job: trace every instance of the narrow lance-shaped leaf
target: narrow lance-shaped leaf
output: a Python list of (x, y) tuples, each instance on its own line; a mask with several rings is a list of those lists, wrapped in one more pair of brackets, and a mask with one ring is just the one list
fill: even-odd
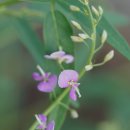
[(117, 30), (113, 27), (112, 26), (105, 18), (106, 17), (103, 17), (98, 27), (98, 32), (100, 33), (104, 28), (108, 33), (108, 40), (107, 40), (110, 45), (118, 51), (124, 56), (130, 60), (130, 47), (127, 42), (123, 37), (118, 31), (115, 31)]
[(42, 44), (38, 38), (36, 34), (32, 28), (30, 26), (27, 21), (23, 18), (13, 18), (12, 20), (14, 27), (17, 31), (18, 36), (20, 40), (21, 40), (24, 45), (29, 51), (32, 55), (38, 64), (42, 65), (44, 64), (43, 60), (43, 56), (44, 52)]

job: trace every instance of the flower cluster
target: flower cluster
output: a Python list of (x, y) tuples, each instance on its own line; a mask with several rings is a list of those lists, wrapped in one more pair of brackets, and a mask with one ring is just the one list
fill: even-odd
[[(49, 73), (51, 72), (44, 72), (44, 71), (38, 64), (37, 69), (39, 70), (40, 74), (36, 72), (34, 72), (32, 76), (33, 76), (33, 77), (36, 81), (40, 81), (39, 82), (37, 87), (39, 91), (44, 92), (48, 92), (46, 93), (53, 92), (57, 84), (57, 81), (60, 88), (65, 88), (69, 87), (71, 88), (70, 91), (70, 99), (74, 100), (75, 102), (77, 99), (77, 97), (76, 92), (81, 98), (81, 95), (78, 88), (80, 84), (79, 82), (78, 84), (78, 73), (74, 70), (65, 70), (60, 73), (59, 77), (58, 79), (56, 75)], [(72, 62), (74, 59), (72, 55), (69, 55), (67, 54), (63, 51), (58, 51), (56, 52), (55, 52), (49, 55), (45, 55), (45, 58), (50, 59), (57, 60), (58, 62), (59, 63), (64, 62), (68, 64), (68, 63), (72, 63)]]
[[(101, 63), (95, 64), (93, 64), (93, 58), (96, 52), (98, 52), (103, 46), (107, 39), (108, 35), (106, 30), (103, 30), (102, 35), (101, 33), (100, 43), (101, 43), (97, 48), (96, 43), (96, 28), (103, 14), (103, 10), (99, 5), (98, 9), (93, 6), (90, 8), (88, 4), (90, 2), (87, 0), (83, 0), (85, 1), (79, 0), (82, 4), (88, 8), (87, 11), (88, 9), (87, 15), (90, 14), (91, 16), (90, 20), (91, 20), (93, 26), (93, 30), (91, 34), (88, 34), (82, 26), (77, 21), (71, 20), (72, 25), (79, 31), (81, 31), (76, 35), (72, 35), (71, 38), (73, 42), (80, 43), (85, 43), (85, 45), (87, 45), (86, 43), (88, 39), (92, 41), (93, 45), (91, 46), (93, 46), (91, 51), (90, 60), (87, 65), (84, 66), (83, 71), (81, 71), (80, 76), (76, 70), (68, 69), (64, 69), (64, 66), (63, 68), (62, 63), (70, 64), (70, 63), (74, 62), (74, 58), (72, 55), (68, 54), (66, 54), (66, 52), (61, 49), (59, 49), (59, 51), (54, 52), (48, 55), (46, 55), (43, 57), (49, 60), (53, 60), (57, 61), (57, 62), (63, 70), (64, 71), (60, 72), (59, 76), (56, 75), (51, 73), (52, 72), (45, 72), (42, 67), (38, 65), (37, 68), (39, 70), (39, 74), (38, 72), (34, 72), (32, 76), (33, 76), (33, 79), (39, 82), (37, 86), (38, 90), (42, 92), (50, 93), (53, 92), (57, 85), (59, 88), (64, 89), (69, 88), (66, 90), (69, 90), (69, 98), (74, 101), (77, 101), (77, 97), (79, 97), (80, 99), (81, 95), (79, 89), (80, 83), (77, 81), (79, 81), (79, 77), (83, 77), (82, 76), (86, 71), (90, 71), (91, 70), (95, 67), (103, 65), (109, 61), (114, 57), (114, 52), (113, 50), (108, 53), (104, 58), (104, 59)], [(47, 122), (47, 118), (45, 115), (41, 114), (35, 116), (39, 124), (37, 127), (37, 129), (46, 130), (54, 130), (55, 124), (54, 120), (48, 123)], [(78, 114), (75, 110), (68, 108), (66, 105), (59, 101), (61, 104), (62, 105), (66, 107), (66, 109), (70, 110), (71, 112), (71, 116), (74, 118), (78, 118)], [(84, 10), (82, 10), (78, 7), (74, 5), (71, 5), (70, 7), (71, 11), (84, 13), (85, 15), (86, 11)]]
[[(45, 72), (41, 67), (41, 66), (38, 65), (37, 68), (39, 70), (39, 74), (38, 72), (34, 72), (32, 75), (33, 79), (39, 82), (37, 86), (37, 87), (39, 91), (48, 93), (53, 92), (58, 82), (59, 87), (61, 88), (65, 88), (70, 87), (70, 95), (69, 93), (70, 99), (71, 99), (75, 101), (77, 100), (77, 93), (80, 98), (81, 96), (81, 95), (78, 88), (80, 84), (79, 82), (78, 84), (79, 74), (74, 70), (63, 70), (59, 75), (59, 77), (56, 76), (56, 75), (49, 72)], [(56, 60), (60, 65), (63, 61), (64, 62), (67, 64), (72, 63), (74, 61), (74, 57), (71, 55), (67, 54), (63, 51), (58, 51), (48, 55), (43, 56), (47, 59)], [(52, 121), (47, 124), (47, 117), (45, 115), (41, 114), (35, 116), (39, 124), (37, 127), (37, 129), (46, 130), (54, 130), (55, 123), (56, 122)], [(73, 118), (77, 118), (78, 117), (78, 113), (74, 110), (71, 110), (71, 114)]]

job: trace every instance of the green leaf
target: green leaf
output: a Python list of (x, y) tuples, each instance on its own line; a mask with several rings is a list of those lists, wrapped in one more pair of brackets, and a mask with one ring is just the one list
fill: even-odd
[[(50, 114), (50, 118), (49, 116), (50, 120), (54, 120), (55, 122), (55, 130), (60, 130), (62, 125), (63, 124), (66, 117), (67, 111), (67, 109), (60, 105), (58, 105)], [(62, 102), (67, 105), (69, 104), (69, 101), (68, 96), (66, 97), (65, 98)]]
[(105, 12), (104, 16), (105, 14), (105, 17), (109, 22), (110, 23), (114, 26), (125, 26), (129, 25), (130, 21), (130, 18), (129, 17), (124, 15), (119, 12), (111, 11), (107, 10), (109, 11)]
[(34, 58), (38, 64), (42, 65), (44, 64), (43, 59), (44, 50), (43, 46), (41, 42), (34, 31), (28, 23), (24, 18), (13, 18), (12, 23), (13, 21), (14, 28), (18, 31), (17, 33), (19, 38), (22, 42), (26, 48), (27, 48)]
[(70, 37), (72, 34), (72, 30), (67, 20), (64, 15), (60, 12), (59, 11), (56, 11), (52, 13), (50, 11), (45, 19), (44, 32), (45, 45), (46, 44), (48, 44), (47, 47), (52, 49), (52, 51), (57, 51), (60, 45), (61, 46), (62, 46), (64, 51), (69, 52), (67, 53), (73, 54), (73, 43), (70, 38)]
[[(53, 11), (55, 12), (49, 12), (46, 17), (44, 23), (44, 37), (46, 52), (52, 51), (50, 52), (58, 51), (60, 46), (61, 46), (64, 51), (69, 54), (74, 54), (74, 46), (72, 40), (70, 38), (71, 34), (72, 36), (72, 31), (71, 27), (69, 23), (65, 17), (62, 13), (58, 11)], [(68, 65), (65, 67), (71, 67), (74, 65)]]
[(50, 2), (50, 0), (23, 0), (21, 1), (28, 2), (37, 2), (35, 3), (42, 2), (40, 3), (45, 2)]
[(13, 5), (19, 3), (23, 1), (17, 0), (6, 0), (8, 1), (0, 2), (0, 7)]
[(104, 28), (108, 33), (108, 43), (114, 48), (118, 51), (124, 56), (130, 60), (130, 48), (127, 42), (123, 37), (118, 31), (115, 31), (117, 30), (113, 27), (112, 26), (105, 18), (106, 17), (103, 17), (98, 27), (98, 32), (101, 32)]

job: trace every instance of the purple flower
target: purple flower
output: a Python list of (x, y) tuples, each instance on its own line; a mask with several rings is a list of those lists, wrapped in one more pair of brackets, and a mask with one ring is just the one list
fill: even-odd
[(39, 65), (37, 67), (41, 74), (40, 74), (36, 72), (34, 72), (32, 76), (33, 76), (34, 80), (39, 81), (40, 81), (37, 87), (38, 87), (38, 90), (43, 92), (47, 92), (48, 93), (53, 91), (57, 84), (57, 76), (53, 74), (49, 73), (45, 73)]
[(78, 86), (81, 84), (79, 83), (78, 82), (78, 77), (79, 77), (78, 73), (74, 70), (65, 70), (61, 72), (59, 76), (58, 83), (60, 87), (60, 88), (64, 88), (71, 87), (70, 94), (69, 95), (72, 100), (76, 101), (77, 99), (77, 93), (80, 98), (81, 96), (81, 95), (79, 91)]
[(37, 129), (44, 130), (54, 130), (55, 124), (55, 123), (56, 122), (52, 121), (47, 124), (47, 117), (46, 116), (42, 114), (37, 114), (39, 115), (35, 115), (36, 118), (39, 124), (37, 128)]
[(67, 54), (63, 51), (55, 51), (57, 52), (53, 52), (53, 53), (49, 55), (47, 55), (43, 56), (47, 59), (57, 60), (59, 63), (65, 62), (67, 64), (72, 63), (74, 61), (74, 57), (71, 55)]

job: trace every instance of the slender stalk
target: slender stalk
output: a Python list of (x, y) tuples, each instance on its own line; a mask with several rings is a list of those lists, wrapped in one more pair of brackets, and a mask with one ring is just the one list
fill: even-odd
[[(52, 103), (54, 104), (52, 104), (44, 111), (44, 115), (46, 115), (47, 116), (59, 103), (60, 102), (63, 100), (70, 90), (70, 88), (66, 88), (68, 89), (65, 89), (63, 93), (57, 98), (55, 102)], [(29, 130), (35, 130), (35, 129), (38, 124), (38, 123), (36, 120), (35, 123), (31, 126)]]
[(104, 44), (101, 44), (95, 51), (94, 53), (96, 54), (101, 48), (102, 50), (102, 48)]
[(71, 111), (71, 108), (67, 105), (61, 102), (59, 102), (59, 106), (60, 105), (66, 109), (70, 111)]
[(53, 35), (56, 35), (56, 41), (58, 46), (60, 46), (60, 39), (59, 41), (60, 38), (59, 37), (57, 23), (55, 13), (55, 0), (51, 0), (51, 11), (52, 17), (54, 24), (55, 34)]
[[(88, 59), (86, 64), (91, 64), (91, 62), (93, 58), (95, 52), (96, 40), (96, 27), (94, 23), (94, 19), (89, 5), (90, 4), (86, 5), (88, 11), (87, 14), (88, 16), (89, 14), (90, 18), (92, 30), (91, 38), (92, 42), (92, 46), (90, 51), (90, 55)], [(81, 72), (79, 77), (82, 77), (85, 73), (86, 72), (84, 67)]]
[(94, 64), (93, 67), (97, 67), (101, 66), (105, 64), (105, 62), (101, 62), (103, 63)]
[[(90, 15), (90, 19), (92, 24), (92, 32), (93, 32), (91, 36), (92, 38), (92, 46), (89, 59), (88, 58), (87, 63), (91, 63), (91, 61), (93, 57), (95, 49), (96, 39), (96, 28), (93, 21), (93, 18), (89, 5), (87, 7), (89, 15)], [(63, 92), (50, 106), (44, 111), (44, 115), (46, 115), (47, 116), (58, 104), (59, 106), (59, 102), (61, 102), (65, 97), (66, 96), (67, 96), (70, 90), (70, 88), (66, 88)], [(54, 1), (56, 0), (52, 0), (52, 7), (51, 5), (52, 10), (53, 20), (56, 21), (54, 11)], [(34, 130), (38, 124), (38, 122), (35, 122), (31, 127), (29, 130)], [(85, 69), (83, 69), (80, 74), (79, 77), (80, 80), (85, 73)], [(57, 25), (55, 25), (56, 30), (57, 29)]]
[(12, 4), (16, 4), (23, 1), (18, 0), (14, 0), (10, 1), (12, 0), (8, 1), (2, 2), (0, 4), (0, 7), (14, 5)]

